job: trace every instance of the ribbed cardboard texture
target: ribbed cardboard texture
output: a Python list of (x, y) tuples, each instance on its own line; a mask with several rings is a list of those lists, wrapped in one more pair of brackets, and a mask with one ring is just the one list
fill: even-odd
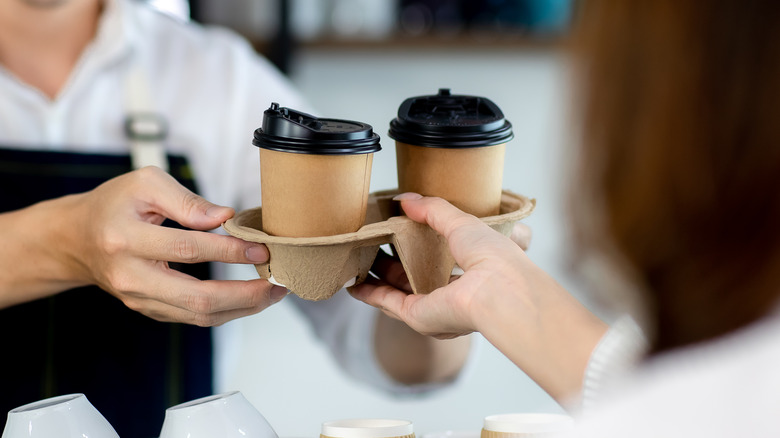
[(480, 436), (480, 438), (553, 438), (561, 435), (561, 432), (513, 432), (515, 433), (507, 432), (501, 432), (489, 431), (482, 429)]
[(260, 148), (261, 177), (262, 217), (263, 228), (269, 235), (290, 237), (307, 237), (337, 235), (356, 231), (364, 224), (368, 198), (373, 154), (332, 155), (299, 154)]
[(505, 148), (505, 144), (481, 147), (440, 148), (419, 146), (396, 142), (397, 171), (400, 191), (418, 193), (428, 196), (436, 196), (446, 199), (461, 210), (479, 217), (484, 217), (499, 214), (502, 191), (502, 182)]
[[(399, 191), (393, 190), (369, 194), (365, 224), (356, 232), (320, 237), (289, 237), (273, 236), (263, 232), (262, 207), (242, 211), (222, 225), (228, 233), (243, 240), (266, 244), (270, 254), (269, 263), (255, 265), (261, 278), (274, 280), (284, 285), (295, 294), (307, 300), (323, 300), (331, 297), (349, 281), (355, 279), (356, 285), (364, 281), (381, 245), (392, 244), (404, 267), (414, 293), (428, 293), (448, 284), (455, 262), (450, 253), (446, 240), (427, 225), (417, 223), (399, 213), (399, 203), (391, 200)], [(485, 223), (505, 235), (510, 235), (515, 222), (528, 216), (535, 207), (535, 200), (507, 191), (503, 191), (500, 204), (500, 214), (482, 218)]]
[(564, 414), (540, 413), (512, 413), (508, 414), (491, 415), (484, 418), (484, 422), (481, 432), (480, 438), (551, 438), (564, 435), (573, 428), (573, 418)]
[[(399, 436), (397, 437), (386, 437), (389, 438), (415, 438), (415, 434), (413, 432), (412, 434)], [(319, 437), (322, 438), (341, 438), (339, 437), (331, 437), (326, 435), (320, 434)]]

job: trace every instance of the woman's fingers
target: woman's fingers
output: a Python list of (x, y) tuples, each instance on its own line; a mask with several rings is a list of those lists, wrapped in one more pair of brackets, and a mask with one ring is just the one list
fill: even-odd
[(389, 316), (402, 321), (421, 334), (435, 336), (441, 338), (450, 338), (466, 334), (474, 331), (467, 310), (461, 309), (467, 301), (456, 298), (461, 292), (458, 283), (452, 283), (429, 294), (407, 294), (380, 280), (370, 280), (350, 288), (350, 292), (355, 298), (380, 309)]
[(457, 263), (464, 271), (463, 275), (452, 278), (450, 283), (426, 295), (412, 295), (400, 290), (397, 272), (390, 277), (394, 269), (401, 269), (381, 259), (378, 264), (385, 275), (380, 281), (369, 281), (351, 289), (356, 298), (381, 309), (389, 315), (403, 321), (418, 332), (439, 337), (451, 337), (476, 331), (475, 304), (479, 297), (488, 297), (494, 291), (505, 286), (503, 272), (516, 262), (518, 269), (522, 264), (524, 256), (517, 244), (489, 227), (479, 219), (463, 212), (440, 198), (423, 197), (408, 193), (397, 197), (407, 215), (413, 220), (427, 224), (448, 240), (449, 247)]
[(429, 197), (418, 197), (413, 194), (402, 194), (395, 198), (401, 200), (403, 208), (408, 217), (418, 222), (425, 223), (439, 233), (448, 241), (451, 253), (460, 267), (465, 270), (494, 256), (495, 253), (504, 250), (516, 251), (516, 246), (502, 235), (474, 216), (463, 212), (441, 198)]

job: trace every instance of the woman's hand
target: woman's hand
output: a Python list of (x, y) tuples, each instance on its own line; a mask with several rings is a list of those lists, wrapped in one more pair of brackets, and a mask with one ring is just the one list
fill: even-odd
[[(514, 271), (518, 270), (528, 263), (527, 258), (518, 244), (496, 232), (477, 218), (462, 212), (440, 198), (424, 198), (416, 194), (405, 194), (398, 197), (407, 216), (415, 221), (428, 224), (447, 239), (456, 262), (465, 271), (462, 276), (454, 278), (448, 286), (438, 289), (427, 295), (409, 295), (408, 281), (400, 263), (389, 264), (387, 260), (380, 259), (383, 266), (380, 281), (369, 281), (351, 289), (353, 296), (381, 309), (387, 314), (406, 323), (418, 332), (440, 338), (450, 338), (479, 330), (478, 323), (475, 319), (475, 299), (483, 294), (509, 287), (525, 287), (525, 278)], [(517, 239), (527, 246), (530, 239), (530, 229), (521, 226), (516, 228)]]
[[(259, 312), (282, 298), (287, 292), (284, 288), (274, 287), (265, 280), (237, 281), (202, 281), (170, 268), (168, 262), (191, 263), (210, 261), (253, 264), (268, 261), (268, 252), (265, 246), (243, 241), (237, 238), (205, 232), (217, 227), (235, 214), (232, 209), (215, 205), (192, 193), (160, 169), (149, 167), (117, 177), (88, 192), (44, 202), (3, 216), (3, 223), (13, 224), (20, 233), (15, 237), (24, 251), (14, 255), (11, 247), (3, 251), (3, 258), (17, 257), (36, 269), (24, 269), (14, 278), (0, 277), (0, 303), (3, 307), (53, 294), (77, 286), (95, 284), (118, 298), (130, 308), (157, 320), (181, 322), (205, 326), (218, 325), (235, 318)], [(159, 226), (167, 218), (199, 232)]]
[(401, 283), (397, 271), (389, 281), (370, 281), (351, 288), (353, 296), (384, 311), (387, 315), (403, 321), (416, 331), (439, 338), (451, 338), (475, 331), (479, 332), (560, 402), (579, 394), (584, 373), (590, 354), (608, 327), (584, 307), (547, 274), (531, 262), (520, 247), (512, 240), (493, 230), (476, 217), (464, 213), (442, 199), (408, 193), (397, 196), (408, 218), (429, 225), (447, 240), (453, 257), (465, 273), (449, 284), (426, 295), (414, 295), (392, 286)]

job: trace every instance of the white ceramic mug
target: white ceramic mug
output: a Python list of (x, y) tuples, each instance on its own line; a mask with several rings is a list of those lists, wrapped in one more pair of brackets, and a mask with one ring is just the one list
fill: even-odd
[(412, 421), (391, 419), (346, 419), (322, 423), (320, 438), (414, 438), (413, 426)]
[(69, 394), (45, 399), (15, 408), (9, 411), (2, 438), (48, 438), (52, 437), (65, 438), (120, 438), (115, 430), (97, 409), (89, 402), (84, 394)]
[(238, 391), (235, 391), (201, 398), (168, 408), (165, 413), (165, 417), (159, 438), (212, 438), (216, 437), (225, 438), (278, 438), (278, 435), (258, 410)]

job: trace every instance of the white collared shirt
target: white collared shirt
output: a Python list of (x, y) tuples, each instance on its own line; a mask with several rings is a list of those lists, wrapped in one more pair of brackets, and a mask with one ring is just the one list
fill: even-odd
[(169, 151), (185, 155), (190, 161), (198, 180), (200, 193), (211, 202), (243, 209), (260, 205), (258, 152), (251, 142), (254, 129), (260, 126), (263, 112), (273, 101), (289, 107), (307, 109), (308, 105), (287, 80), (266, 61), (255, 54), (251, 46), (235, 34), (221, 28), (207, 28), (179, 21), (136, 2), (124, 0), (105, 0), (105, 9), (95, 39), (86, 50), (58, 96), (53, 101), (36, 89), (20, 81), (5, 69), (0, 69), (0, 143), (20, 148), (108, 153), (128, 153), (128, 144), (122, 127), (128, 105), (124, 97), (127, 78), (133, 68), (138, 68), (145, 74), (155, 110), (167, 118), (171, 130), (167, 142)]
[[(167, 119), (169, 127), (167, 146), (169, 152), (186, 156), (192, 166), (201, 195), (213, 203), (234, 207), (238, 211), (260, 205), (259, 153), (251, 143), (254, 130), (261, 125), (263, 112), (273, 103), (310, 112), (309, 106), (286, 79), (265, 59), (258, 57), (250, 45), (230, 31), (182, 22), (132, 0), (104, 0), (105, 8), (94, 40), (84, 53), (58, 96), (52, 100), (38, 90), (22, 82), (0, 65), (0, 145), (13, 148), (91, 153), (128, 154), (129, 146), (123, 130), (127, 104), (124, 94), (128, 75), (137, 67), (146, 75), (153, 108)], [(314, 331), (330, 348), (339, 363), (357, 379), (393, 392), (409, 389), (393, 383), (382, 371), (373, 353), (373, 328), (378, 311), (341, 293), (328, 305), (293, 299), (314, 324)], [(216, 357), (216, 374), (228, 361)], [(234, 337), (217, 335), (217, 343), (230, 341)], [(218, 345), (216, 351), (236, 350)], [(338, 308), (339, 318), (333, 317), (334, 305)], [(332, 317), (316, 317), (326, 312)]]

